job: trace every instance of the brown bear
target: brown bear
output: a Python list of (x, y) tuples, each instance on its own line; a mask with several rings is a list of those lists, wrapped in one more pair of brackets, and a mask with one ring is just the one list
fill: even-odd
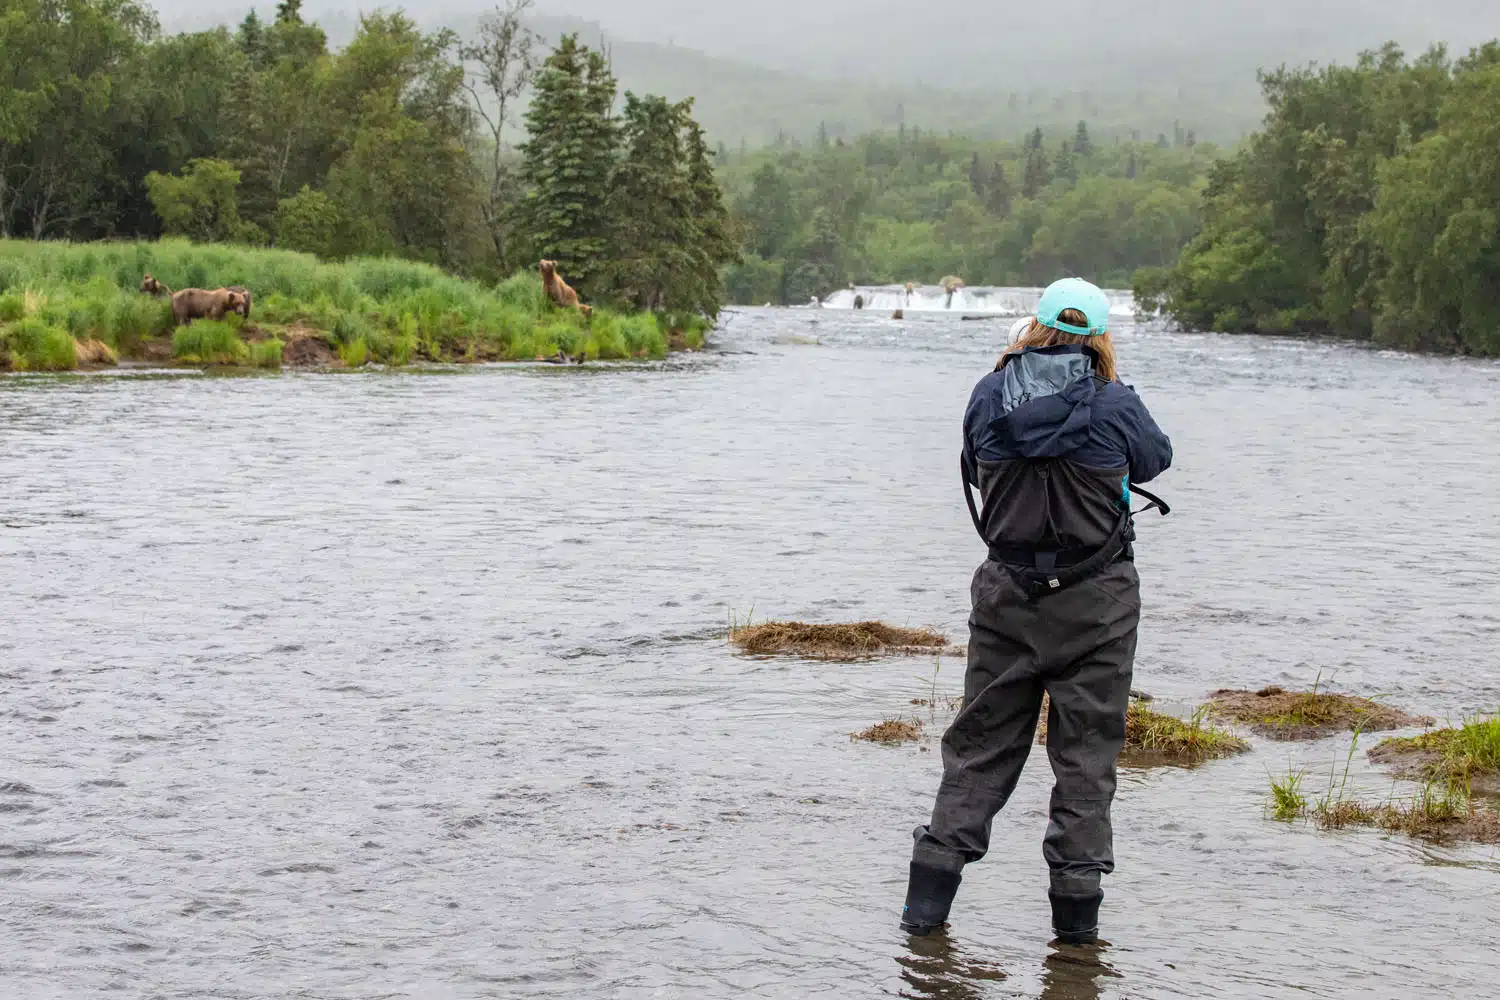
[(244, 293), (221, 288), (212, 291), (193, 288), (180, 291), (172, 295), (172, 309), (175, 325), (180, 326), (186, 325), (197, 319), (205, 318), (221, 321), (228, 312), (239, 312), (247, 306)]
[(140, 287), (141, 292), (158, 298), (165, 296), (170, 297), (173, 293), (171, 289), (148, 273), (143, 278)]
[(580, 302), (576, 291), (569, 286), (558, 273), (556, 262), (549, 260), (541, 260), (539, 265), (544, 289), (551, 300), (558, 308), (579, 308)]
[(577, 307), (586, 321), (591, 320), (593, 315), (593, 306), (586, 304), (581, 304)]
[(242, 317), (248, 320), (250, 317), (252, 298), (251, 292), (246, 288), (242, 286), (229, 286), (228, 291), (239, 293), (243, 298), (243, 305), (233, 310), (239, 313)]

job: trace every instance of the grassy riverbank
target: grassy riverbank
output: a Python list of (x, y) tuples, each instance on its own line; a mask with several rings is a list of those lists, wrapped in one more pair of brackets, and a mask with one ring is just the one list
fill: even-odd
[[(402, 365), (415, 361), (469, 362), (552, 358), (561, 354), (586, 359), (660, 358), (670, 350), (700, 347), (709, 324), (700, 317), (626, 313), (597, 308), (591, 318), (551, 306), (535, 273), (521, 273), (493, 287), (457, 278), (429, 265), (386, 258), (365, 258), (333, 263), (286, 251), (170, 240), (160, 242), (71, 244), (0, 240), (0, 369), (57, 371), (125, 359), (274, 368), (293, 363), (356, 367), (371, 363)], [(169, 301), (140, 293), (142, 275), (149, 273), (172, 288), (244, 286), (254, 294), (250, 320), (234, 316), (174, 329)]]

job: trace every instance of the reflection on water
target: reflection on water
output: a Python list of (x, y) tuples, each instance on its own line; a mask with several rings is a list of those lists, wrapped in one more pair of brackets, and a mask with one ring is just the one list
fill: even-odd
[(901, 978), (906, 987), (900, 991), (900, 996), (922, 1000), (975, 1000), (990, 995), (985, 988), (986, 984), (999, 984), (1007, 978), (1005, 972), (982, 955), (968, 955), (943, 932), (939, 931), (927, 937), (910, 937), (909, 953), (898, 957), (896, 961), (901, 968)]
[[(1022, 995), (1001, 988), (1011, 977), (986, 949), (961, 945), (946, 933), (940, 931), (928, 937), (911, 937), (908, 942), (908, 951), (896, 958), (902, 983), (899, 995), (910, 1000), (975, 1000), (1003, 995)], [(1043, 1000), (1100, 1000), (1105, 983), (1124, 978), (1105, 960), (1110, 946), (1105, 941), (1091, 946), (1075, 946), (1053, 943), (1043, 961), (1039, 997)]]
[[(742, 658), (719, 638), (730, 613), (939, 626), (963, 641), (970, 573), (980, 557), (955, 473), (960, 414), (975, 379), (990, 368), (1009, 323), (824, 310), (731, 313), (714, 352), (653, 365), (230, 377), (0, 377), (0, 997), (857, 997), (1195, 997), (1488, 995), (1500, 946), (1500, 864), (1493, 848), (1426, 848), (1372, 832), (1320, 833), (1266, 819), (1267, 773), (1308, 767), (1307, 791), (1318, 795), (1349, 740), (1269, 745), (1197, 768), (1128, 769), (1114, 808), (1118, 872), (1108, 880), (1100, 927), (1114, 947), (1096, 955), (1049, 948), (1042, 839), (1051, 775), (1037, 753), (995, 828), (991, 855), (964, 873), (947, 953), (906, 946), (897, 928), (913, 828), (929, 812), (940, 765), (932, 747), (851, 744), (848, 733), (960, 691), (961, 663), (908, 659), (844, 665)], [(1323, 683), (1445, 718), (1500, 707), (1494, 566), (1500, 563), (1500, 365), (1389, 355), (1335, 345), (1175, 334), (1123, 328), (1120, 365), (1174, 437), (1179, 463), (1160, 485), (1175, 514), (1140, 526), (1145, 612), (1135, 684), (1165, 703), (1192, 704), (1213, 688)], [(1392, 782), (1355, 755), (1349, 782), (1382, 797)]]
[(1123, 978), (1103, 959), (1109, 946), (1102, 942), (1095, 946), (1078, 946), (1056, 945), (1044, 962), (1045, 970), (1043, 977), (1042, 1000), (1097, 1000), (1101, 995), (1103, 983), (1108, 980)]

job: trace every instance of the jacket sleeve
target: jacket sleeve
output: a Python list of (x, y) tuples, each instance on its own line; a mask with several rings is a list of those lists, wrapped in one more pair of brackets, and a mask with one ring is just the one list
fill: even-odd
[(984, 433), (988, 419), (987, 393), (985, 384), (982, 380), (973, 391), (965, 411), (962, 459), (962, 466), (965, 482), (978, 488), (978, 452), (981, 445), (980, 437)]
[(1134, 390), (1127, 390), (1127, 396), (1117, 413), (1128, 451), (1130, 481), (1139, 484), (1149, 483), (1171, 466), (1173, 453), (1170, 439), (1160, 428)]

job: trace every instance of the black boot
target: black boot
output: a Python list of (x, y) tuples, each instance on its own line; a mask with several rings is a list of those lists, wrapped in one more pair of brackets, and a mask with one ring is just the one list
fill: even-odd
[(1053, 927), (1059, 941), (1066, 944), (1088, 944), (1097, 941), (1099, 907), (1103, 898), (1102, 891), (1083, 897), (1061, 895), (1049, 890), (1053, 919)]
[(900, 927), (913, 936), (925, 936), (946, 925), (951, 905), (961, 881), (961, 872), (948, 870), (912, 862), (910, 866), (910, 880)]

